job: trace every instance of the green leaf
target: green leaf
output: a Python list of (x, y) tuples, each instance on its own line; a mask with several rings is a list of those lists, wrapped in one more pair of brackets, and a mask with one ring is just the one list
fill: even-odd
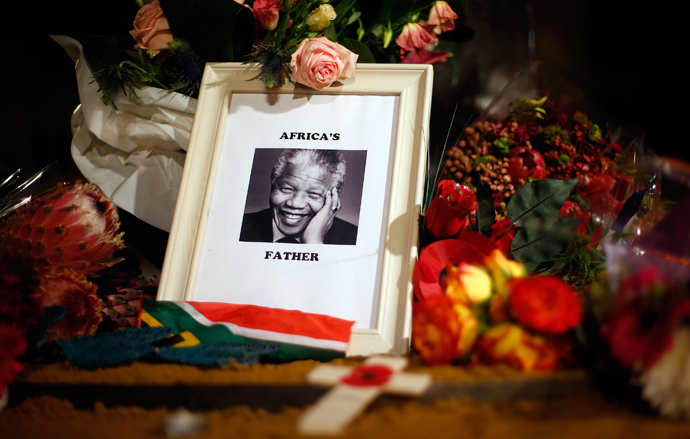
[(359, 55), (357, 62), (360, 63), (376, 63), (375, 59), (373, 55), (367, 46), (361, 42), (350, 38), (346, 38), (340, 43), (345, 47), (355, 53)]
[(223, 0), (161, 0), (161, 6), (167, 18), (174, 36), (189, 42), (199, 56), (210, 61), (244, 61), (244, 57), (250, 53), (255, 33), (254, 17), (251, 10), (233, 1)]
[(536, 180), (528, 183), (516, 191), (516, 192), (511, 198), (507, 206), (507, 217), (514, 223), (521, 227), (525, 227), (525, 223), (531, 220), (546, 217), (555, 217), (562, 206), (568, 197), (578, 180), (557, 180), (547, 179), (545, 180)]
[(353, 23), (358, 20), (361, 15), (361, 12), (353, 12), (350, 16), (346, 24), (347, 25), (349, 25)]
[(546, 216), (548, 217), (532, 218), (526, 220), (516, 234), (511, 246), (511, 254), (519, 261), (525, 263), (537, 263), (546, 261), (564, 250), (570, 242), (575, 230), (581, 221), (579, 218), (563, 218), (555, 216)]
[(478, 232), (488, 237), (491, 233), (491, 227), (495, 221), (495, 212), (493, 200), (491, 193), (486, 188), (482, 182), (480, 181), (477, 187), (476, 195), (478, 203), (477, 217), (478, 227)]
[(338, 41), (338, 39), (335, 27), (332, 23), (324, 31), (324, 37), (325, 37), (330, 40), (336, 42)]

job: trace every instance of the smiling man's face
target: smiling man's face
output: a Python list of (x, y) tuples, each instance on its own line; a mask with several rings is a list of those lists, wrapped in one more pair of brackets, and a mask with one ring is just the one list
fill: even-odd
[(331, 175), (320, 166), (301, 162), (287, 164), (282, 174), (275, 182), (269, 199), (274, 221), (279, 231), (288, 236), (294, 236), (302, 233), (316, 213), (320, 211), (324, 204), (327, 191), (331, 189), (332, 179)]

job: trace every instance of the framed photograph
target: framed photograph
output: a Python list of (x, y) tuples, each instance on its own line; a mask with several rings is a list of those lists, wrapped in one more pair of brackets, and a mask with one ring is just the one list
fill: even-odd
[(236, 63), (208, 63), (205, 71), (160, 282), (158, 299), (249, 304), (323, 314), (355, 321), (347, 355), (367, 355), (377, 353), (403, 354), (409, 351), (411, 330), (412, 272), (417, 255), (418, 221), (422, 203), (427, 162), (427, 146), (433, 70), (431, 66), (395, 64), (358, 64), (356, 77), (319, 91), (289, 84), (278, 91), (265, 91), (255, 67)]

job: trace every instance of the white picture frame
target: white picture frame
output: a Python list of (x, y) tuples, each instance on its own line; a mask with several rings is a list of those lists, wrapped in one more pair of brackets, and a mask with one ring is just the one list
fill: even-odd
[[(190, 301), (217, 301), (211, 290), (218, 289), (210, 278), (229, 274), (210, 271), (215, 259), (210, 259), (208, 246), (225, 247), (219, 254), (232, 255), (237, 226), (218, 227), (220, 202), (213, 202), (215, 191), (241, 173), (227, 170), (227, 163), (238, 163), (223, 157), (223, 150), (236, 151), (245, 147), (234, 145), (233, 135), (242, 136), (242, 127), (232, 124), (244, 119), (238, 113), (242, 99), (261, 107), (258, 94), (268, 105), (321, 102), (318, 108), (311, 109), (301, 104), (299, 109), (271, 115), (271, 126), (294, 123), (295, 114), (327, 113), (331, 107), (329, 102), (345, 102), (366, 105), (365, 112), (380, 100), (383, 109), (373, 120), (390, 121), (390, 150), (388, 161), (375, 159), (380, 148), (369, 147), (368, 172), (385, 182), (364, 194), (377, 193), (382, 203), (361, 198), (361, 211), (370, 206), (383, 210), (376, 260), (374, 303), (361, 305), (370, 308), (372, 321), (353, 328), (346, 355), (407, 354), (410, 348), (412, 308), (412, 271), (416, 261), (419, 229), (418, 222), (424, 195), (433, 73), (432, 67), (427, 65), (383, 64), (358, 64), (355, 78), (318, 91), (289, 84), (276, 91), (267, 91), (257, 78), (257, 67), (238, 63), (207, 63), (204, 74), (160, 281), (157, 300)], [(222, 281), (229, 291), (222, 293), (229, 303), (243, 303), (243, 298), (235, 297), (245, 281), (236, 277)], [(322, 311), (316, 303), (315, 308), (299, 306), (291, 309), (333, 315)], [(231, 204), (236, 211), (246, 200), (239, 194)], [(372, 114), (362, 114), (361, 126), (371, 126)], [(368, 233), (364, 223), (360, 223), (360, 235)], [(274, 306), (272, 302), (266, 305), (258, 297), (256, 305)], [(331, 289), (326, 292), (335, 297), (339, 293)], [(348, 273), (349, 278), (357, 278), (359, 273)], [(230, 238), (220, 236), (230, 229)], [(241, 145), (249, 143), (245, 134)], [(238, 188), (248, 183), (239, 181)], [(247, 147), (261, 148), (264, 144)], [(361, 247), (359, 242), (352, 249)]]

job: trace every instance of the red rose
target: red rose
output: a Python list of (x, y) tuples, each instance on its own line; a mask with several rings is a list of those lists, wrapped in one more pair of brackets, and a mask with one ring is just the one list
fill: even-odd
[(558, 213), (559, 216), (566, 218), (581, 218), (583, 214), (582, 210), (578, 204), (572, 201), (567, 200), (569, 201), (565, 201)]
[(469, 221), (466, 216), (476, 210), (478, 205), (474, 191), (469, 187), (450, 180), (441, 180), (438, 185), (436, 195), (426, 210), (425, 215), (425, 222), (426, 226), (436, 238), (442, 239), (457, 235), (463, 229), (468, 225)]
[(523, 183), (528, 182), (529, 178), (538, 179), (543, 179), (546, 175), (546, 166), (544, 158), (538, 151), (523, 146), (512, 148), (508, 154), (508, 173), (511, 178), (511, 182), (515, 185), (519, 184), (521, 179)]
[(510, 280), (508, 285), (509, 293), (509, 303), (513, 317), (521, 324), (531, 329), (551, 334), (559, 334), (574, 328), (580, 323), (583, 311), (580, 299), (569, 284), (555, 276), (531, 276), (526, 278), (515, 278)]
[(588, 210), (593, 214), (603, 217), (608, 217), (611, 213), (616, 214), (619, 207), (619, 204), (613, 194), (614, 189), (616, 185), (616, 179), (610, 175), (600, 175), (593, 178), (583, 178), (581, 183), (578, 184), (578, 190), (580, 195), (584, 198), (588, 200), (590, 205)]
[(519, 227), (514, 225), (511, 227), (512, 223), (509, 219), (505, 218), (491, 225), (491, 233), (489, 238), (500, 250), (504, 254), (510, 253), (512, 242)]

